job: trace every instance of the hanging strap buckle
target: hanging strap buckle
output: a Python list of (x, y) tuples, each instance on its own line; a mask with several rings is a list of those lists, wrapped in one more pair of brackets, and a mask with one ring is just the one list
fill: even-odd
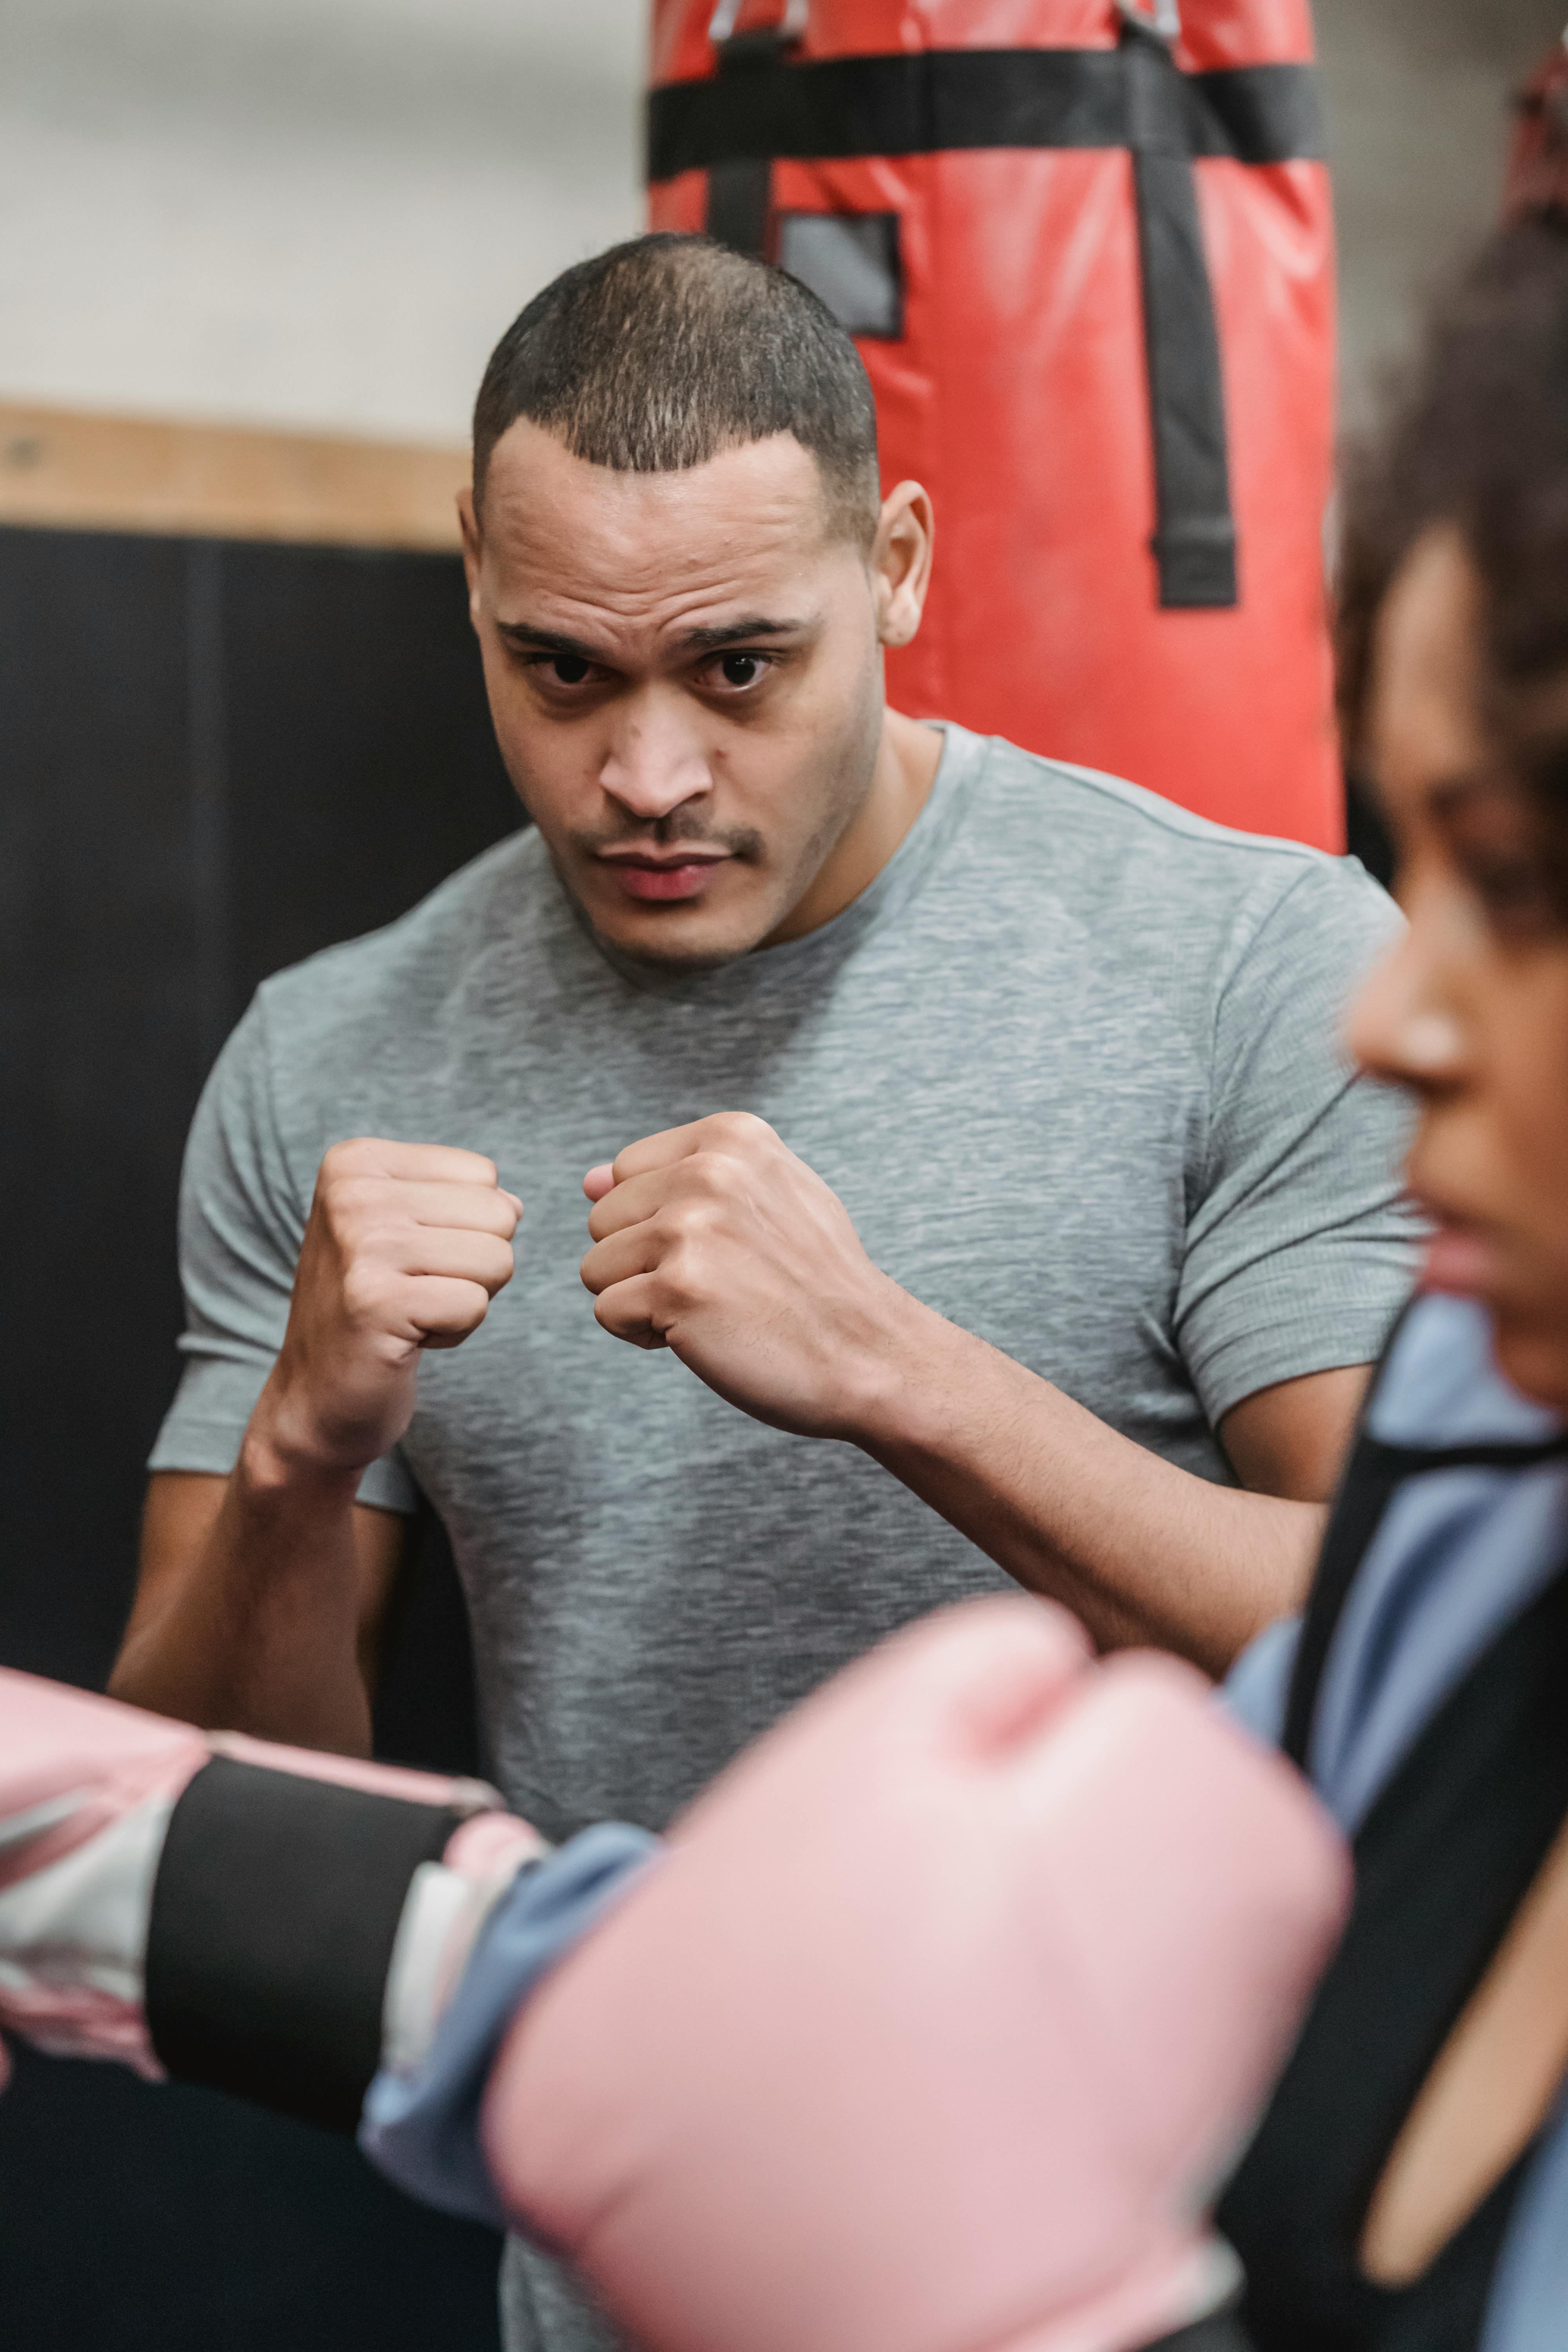
[[(782, 19), (776, 27), (769, 28), (769, 37), (782, 44), (793, 43), (802, 37), (806, 28), (809, 0), (786, 0)], [(709, 26), (709, 40), (716, 47), (721, 47), (733, 37), (744, 0), (717, 0)], [(1174, 0), (1160, 0), (1160, 5), (1174, 5)]]
[[(1146, 32), (1151, 32), (1168, 44), (1179, 37), (1181, 31), (1179, 0), (1152, 0), (1149, 8), (1139, 5), (1139, 0), (1117, 0), (1119, 10), (1124, 19)], [(716, 16), (727, 4), (727, 0), (721, 0), (721, 9), (716, 11)]]

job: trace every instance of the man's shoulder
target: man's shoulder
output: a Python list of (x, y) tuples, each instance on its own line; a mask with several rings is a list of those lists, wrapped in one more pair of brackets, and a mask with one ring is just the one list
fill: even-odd
[(1180, 927), (1187, 919), (1250, 941), (1289, 901), (1286, 921), (1375, 935), (1398, 919), (1387, 895), (1356, 862), (1289, 839), (1226, 827), (1122, 778), (1025, 751), (1001, 738), (976, 740), (968, 791), (971, 813), (983, 822), (964, 828), (982, 854), (1027, 887), (1047, 872), (1054, 896), (1093, 920), (1114, 924), (1118, 915), (1135, 927), (1158, 915)]
[(1001, 738), (984, 739), (973, 774), (973, 791), (1012, 825), (1062, 851), (1089, 853), (1099, 866), (1112, 848), (1121, 859), (1144, 858), (1158, 871), (1189, 868), (1214, 876), (1229, 875), (1242, 889), (1264, 876), (1289, 888), (1305, 871), (1341, 871), (1346, 861), (1294, 840), (1235, 829), (1205, 818), (1135, 782), (1088, 767), (1031, 752)]
[(406, 1037), (452, 996), (499, 947), (527, 942), (540, 912), (555, 895), (552, 873), (538, 835), (525, 827), (489, 847), (446, 879), (405, 913), (374, 931), (332, 945), (264, 981), (258, 995), (270, 1031), (289, 1040), (291, 1051), (325, 1047), (333, 1037), (356, 1034), (367, 1024)]

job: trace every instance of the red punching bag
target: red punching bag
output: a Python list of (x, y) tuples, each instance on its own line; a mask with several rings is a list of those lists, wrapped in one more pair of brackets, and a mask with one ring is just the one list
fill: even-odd
[(877, 396), (885, 484), (913, 476), (931, 490), (939, 521), (935, 580), (921, 636), (888, 664), (895, 703), (1125, 776), (1225, 823), (1342, 848), (1343, 796), (1333, 726), (1321, 536), (1331, 478), (1334, 348), (1331, 222), (1307, 0), (1152, 0), (1160, 18), (1102, 0), (655, 0), (649, 159), (651, 226), (708, 232), (781, 262), (820, 293), (856, 336)]

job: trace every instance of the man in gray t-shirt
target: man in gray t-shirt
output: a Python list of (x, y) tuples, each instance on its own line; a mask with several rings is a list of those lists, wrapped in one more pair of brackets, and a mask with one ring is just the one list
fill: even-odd
[(722, 1105), (763, 1118), (842, 1201), (871, 1260), (915, 1297), (1061, 1390), (1115, 1432), (1206, 1480), (1231, 1476), (1214, 1432), (1241, 1402), (1275, 1384), (1374, 1354), (1409, 1275), (1405, 1239), (1390, 1195), (1395, 1134), (1385, 1099), (1350, 1079), (1333, 1042), (1341, 996), (1396, 919), (1375, 885), (1310, 850), (1218, 831), (1150, 795), (950, 728), (931, 797), (893, 858), (855, 904), (811, 935), (705, 974), (655, 977), (613, 960), (583, 927), (532, 831), (490, 850), (397, 924), (268, 981), (216, 1066), (191, 1136), (181, 1238), (189, 1310), (184, 1381), (153, 1455), (155, 1471), (227, 1473), (280, 1346), (318, 1165), (341, 1134), (417, 1133), (489, 1151), (527, 1204), (513, 1280), (468, 1342), (425, 1361), (406, 1434), (361, 1481), (361, 1498), (397, 1513), (426, 1493), (449, 1528), (472, 1612), (488, 1738), (508, 1798), (556, 1837), (605, 1815), (659, 1825), (754, 1732), (858, 1649), (941, 1601), (1007, 1583), (993, 1562), (858, 1449), (766, 1429), (724, 1402), (672, 1355), (620, 1348), (595, 1322), (577, 1273), (587, 1238), (580, 1174), (616, 1139)]
[[(1298, 1589), (1362, 1383), (1411, 1275), (1394, 1103), (1352, 1079), (1336, 1041), (1341, 1005), (1397, 919), (1361, 870), (1288, 844), (1222, 832), (1127, 785), (884, 711), (879, 650), (914, 633), (931, 553), (930, 501), (910, 483), (878, 502), (870, 402), (852, 344), (793, 280), (695, 240), (651, 240), (567, 272), (503, 338), (481, 391), (465, 541), (497, 735), (536, 827), (494, 848), (394, 926), (268, 981), (223, 1053), (196, 1115), (183, 1187), (185, 1373), (153, 1456), (142, 1581), (114, 1687), (165, 1710), (329, 1745), (363, 1745), (375, 1634), (416, 1490), (446, 1520), (468, 1599), (491, 1767), (510, 1801), (554, 1837), (605, 1814), (657, 1826), (778, 1712), (885, 1632), (942, 1601), (1018, 1580), (1076, 1608), (1102, 1639), (1162, 1639), (1218, 1666)], [(548, 2264), (518, 2255), (509, 2273), (512, 2342), (563, 2352), (595, 2336)]]

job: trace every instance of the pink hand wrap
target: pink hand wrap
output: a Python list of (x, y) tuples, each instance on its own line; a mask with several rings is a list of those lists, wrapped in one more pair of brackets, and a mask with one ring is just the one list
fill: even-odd
[(537, 1992), (514, 2025), (490, 2080), (484, 2134), (497, 2183), (524, 2226), (576, 2261), (612, 2313), (651, 2352), (1093, 2352), (1145, 2343), (1213, 2304), (1215, 2252), (1197, 2218), (1257, 2113), (1343, 1916), (1348, 1871), (1338, 1836), (1294, 1772), (1228, 1724), (1192, 1671), (1149, 1654), (1092, 1664), (1078, 1626), (1061, 1612), (1021, 1599), (971, 1603), (903, 1634), (842, 1675), (747, 1753), (676, 1826), (668, 1855)]

